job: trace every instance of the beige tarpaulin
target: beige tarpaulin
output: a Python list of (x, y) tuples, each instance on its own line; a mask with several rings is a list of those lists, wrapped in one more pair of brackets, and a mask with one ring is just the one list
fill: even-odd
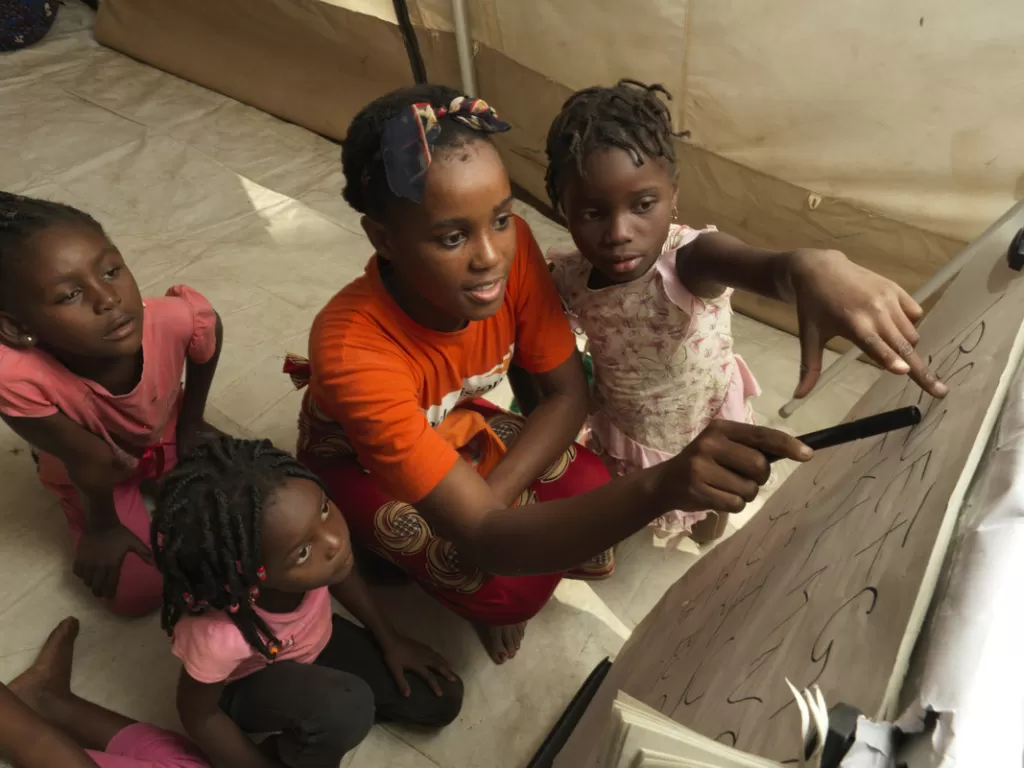
[[(693, 134), (679, 149), (683, 181), (679, 210), (693, 224), (713, 223), (753, 242), (771, 245), (831, 245), (914, 290), (1024, 191), (1024, 135), (1014, 128), (1024, 102), (1011, 96), (1023, 60), (1024, 6), (1001, 1), (936, 0), (914, 6), (877, 0), (835, 5), (801, 0), (755, 1), (669, 0), (623, 3), (606, 0), (469, 0), (477, 89), (517, 127), (503, 144), (507, 165), (518, 184), (543, 199), (544, 136), (552, 117), (571, 90), (627, 76), (665, 84), (675, 95), (673, 108), (678, 124)], [(355, 111), (374, 94), (411, 82), (406, 54), (389, 0), (177, 0), (104, 0), (97, 32), (100, 40), (129, 54), (337, 138)], [(455, 85), (460, 83), (449, 0), (409, 0), (430, 78)], [(793, 327), (789, 313), (762, 301), (740, 296), (740, 309), (782, 326)]]

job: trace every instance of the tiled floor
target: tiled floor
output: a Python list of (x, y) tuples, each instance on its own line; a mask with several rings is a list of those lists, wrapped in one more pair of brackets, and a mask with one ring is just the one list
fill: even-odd
[[(156, 294), (181, 281), (207, 294), (225, 320), (226, 346), (211, 399), (211, 421), (230, 432), (267, 436), (287, 448), (294, 444), (297, 397), (280, 368), (285, 351), (303, 351), (310, 320), (330, 295), (361, 272), (370, 250), (354, 213), (342, 203), (338, 147), (316, 135), (97, 46), (90, 37), (91, 12), (70, 0), (48, 40), (33, 49), (0, 58), (0, 188), (67, 201), (93, 212), (122, 249), (145, 292)], [(462, 718), (439, 735), (381, 727), (344, 763), (350, 767), (443, 768), (513, 768), (524, 765), (580, 683), (602, 657), (616, 653), (629, 631), (694, 560), (695, 554), (651, 547), (651, 537), (642, 532), (620, 546), (616, 577), (594, 587), (567, 581), (529, 629), (525, 648), (515, 662), (499, 668), (489, 662), (469, 627), (411, 588), (385, 590), (381, 594), (400, 626), (442, 649), (466, 680), (467, 694)], [(155, 619), (123, 622), (105, 615), (69, 571), (69, 545), (59, 511), (36, 483), (30, 458), (20, 440), (0, 428), (0, 679), (9, 679), (31, 660), (48, 630), (67, 614), (83, 619), (74, 680), (78, 692), (138, 718), (176, 728), (172, 689), (178, 670)], [(765, 388), (756, 408), (769, 424), (795, 384), (798, 350), (792, 337), (737, 317), (736, 343)], [(839, 420), (873, 380), (875, 371), (859, 365), (784, 425), (798, 433)], [(566, 232), (524, 208), (543, 247), (566, 241)]]

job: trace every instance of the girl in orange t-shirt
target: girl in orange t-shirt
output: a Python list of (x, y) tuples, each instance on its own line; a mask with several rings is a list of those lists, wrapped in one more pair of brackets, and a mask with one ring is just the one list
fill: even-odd
[[(489, 134), (509, 129), (485, 103), (436, 85), (393, 92), (372, 102), (354, 118), (343, 147), (346, 200), (363, 215), (362, 224), (376, 251), (363, 276), (341, 290), (318, 315), (311, 330), (308, 367), (291, 361), (290, 373), (309, 382), (300, 422), (299, 457), (322, 477), (346, 517), (355, 542), (396, 563), (451, 609), (475, 623), (493, 659), (499, 663), (517, 654), (528, 619), (544, 606), (561, 577), (671, 509), (738, 511), (769, 477), (763, 451), (805, 461), (811, 452), (786, 434), (743, 424), (713, 424), (677, 457), (656, 468), (610, 481), (601, 460), (573, 442), (587, 413), (588, 387), (574, 338), (545, 264), (527, 225), (513, 214), (509, 178)], [(481, 402), (478, 398), (499, 385), (512, 363), (534, 375), (541, 396), (525, 421)]]

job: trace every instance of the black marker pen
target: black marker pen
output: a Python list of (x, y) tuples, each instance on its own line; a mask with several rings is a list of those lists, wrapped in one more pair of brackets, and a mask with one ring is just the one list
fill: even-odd
[[(909, 427), (920, 423), (922, 416), (920, 409), (916, 406), (908, 406), (799, 436), (797, 439), (815, 451)], [(768, 455), (769, 462), (777, 461), (779, 457)]]

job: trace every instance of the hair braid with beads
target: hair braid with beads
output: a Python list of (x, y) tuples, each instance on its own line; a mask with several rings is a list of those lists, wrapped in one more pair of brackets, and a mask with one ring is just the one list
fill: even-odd
[(0, 308), (4, 305), (3, 296), (16, 289), (11, 267), (13, 262), (32, 255), (28, 245), (30, 238), (39, 232), (61, 225), (82, 226), (104, 234), (102, 226), (90, 215), (73, 207), (55, 202), (28, 197), (0, 191), (0, 289)]
[(203, 445), (185, 457), (162, 480), (152, 524), (152, 546), (158, 568), (164, 577), (162, 626), (169, 636), (182, 616), (202, 614), (209, 610), (222, 610), (232, 619), (250, 645), (271, 661), (280, 650), (280, 642), (253, 607), (265, 572), (262, 565), (260, 541), (264, 507), (273, 494), (291, 478), (307, 479), (323, 487), (320, 480), (289, 454), (277, 449), (267, 440), (246, 440), (224, 437)]
[(619, 148), (629, 153), (636, 166), (644, 165), (645, 158), (664, 159), (674, 168), (676, 160), (673, 138), (688, 136), (688, 132), (673, 131), (671, 114), (666, 103), (672, 95), (660, 84), (648, 85), (634, 80), (622, 79), (613, 87), (591, 87), (573, 94), (565, 103), (549, 129), (546, 146), (548, 165), (546, 176), (547, 193), (555, 210), (561, 212), (561, 199), (566, 171), (570, 169), (583, 176), (585, 160), (595, 151), (611, 148)]

